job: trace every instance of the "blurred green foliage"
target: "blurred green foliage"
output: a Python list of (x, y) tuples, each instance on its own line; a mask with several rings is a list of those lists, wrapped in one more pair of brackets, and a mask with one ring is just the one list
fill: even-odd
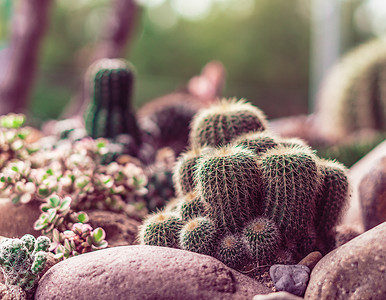
[[(159, 0), (160, 6), (143, 7), (133, 40), (127, 50), (126, 57), (136, 66), (138, 75), (134, 102), (137, 107), (154, 98), (182, 87), (189, 78), (199, 73), (202, 67), (212, 59), (220, 60), (227, 68), (227, 80), (224, 96), (244, 97), (256, 104), (271, 118), (297, 114), (307, 113), (307, 105), (309, 73), (310, 18), (309, 11), (310, 0), (212, 0), (212, 7), (208, 14), (200, 20), (190, 20), (177, 14), (175, 7), (176, 0)], [(42, 49), (38, 75), (29, 108), (33, 117), (43, 120), (58, 117), (65, 106), (79, 90), (86, 66), (83, 64), (92, 53), (105, 25), (111, 2), (107, 0), (55, 0), (50, 19), (50, 25)], [(3, 29), (9, 27), (9, 20), (0, 18), (0, 42), (6, 40), (7, 32)], [(9, 10), (11, 0), (0, 0), (1, 11)]]

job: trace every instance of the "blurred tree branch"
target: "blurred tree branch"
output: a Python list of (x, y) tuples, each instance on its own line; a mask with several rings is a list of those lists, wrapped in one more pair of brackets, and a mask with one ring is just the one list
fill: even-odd
[[(138, 7), (134, 0), (112, 0), (110, 16), (107, 18), (105, 30), (101, 35), (100, 41), (97, 45), (88, 64), (90, 65), (97, 60), (103, 58), (117, 58), (125, 56), (126, 49), (132, 38), (138, 15)], [(88, 102), (88, 94), (87, 79), (83, 79), (83, 83), (80, 89), (66, 109), (62, 116), (62, 117), (66, 118), (83, 114), (84, 109)]]
[(38, 60), (39, 51), (41, 42), (47, 27), (50, 5), (53, 0), (23, 0), (18, 2), (18, 6), (13, 17), (10, 45), (6, 52), (7, 58), (1, 67), (4, 68), (4, 74), (2, 82), (0, 82), (0, 114), (12, 112), (21, 112), (25, 110), (29, 95), (34, 82)]

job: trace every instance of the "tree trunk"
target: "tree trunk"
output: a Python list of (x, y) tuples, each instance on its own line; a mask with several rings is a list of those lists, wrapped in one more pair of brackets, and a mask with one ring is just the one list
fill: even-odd
[[(134, 30), (138, 13), (138, 7), (134, 0), (112, 0), (112, 6), (111, 13), (106, 23), (105, 30), (101, 36), (101, 40), (96, 47), (94, 52), (91, 56), (89, 64), (90, 65), (97, 60), (103, 58), (117, 58), (125, 56), (125, 52), (127, 45), (131, 40)], [(81, 88), (71, 101), (71, 102), (62, 115), (63, 118), (73, 117), (82, 115), (88, 103), (89, 94), (88, 79), (84, 79)]]
[(26, 107), (29, 95), (34, 82), (38, 60), (40, 45), (47, 26), (50, 5), (53, 0), (22, 0), (17, 8), (12, 21), (12, 31), (11, 35), (10, 46), (7, 50), (7, 61), (4, 66), (5, 68), (3, 79), (0, 83), (0, 114), (5, 114), (11, 112), (24, 112)]

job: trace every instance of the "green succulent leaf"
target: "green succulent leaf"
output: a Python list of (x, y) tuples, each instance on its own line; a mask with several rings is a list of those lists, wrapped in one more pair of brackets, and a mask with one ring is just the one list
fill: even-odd
[(106, 236), (105, 231), (101, 228), (99, 227), (95, 229), (92, 233), (93, 241), (96, 243), (98, 243), (104, 240)]

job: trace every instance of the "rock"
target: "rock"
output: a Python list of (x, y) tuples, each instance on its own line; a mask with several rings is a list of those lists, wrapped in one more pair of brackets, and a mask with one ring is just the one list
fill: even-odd
[(302, 265), (308, 266), (307, 267), (311, 270), (312, 270), (319, 260), (323, 257), (321, 253), (317, 251), (315, 251), (310, 253), (305, 257), (297, 264)]
[(309, 284), (305, 294), (305, 299), (355, 299), (368, 300), (366, 299), (378, 300), (385, 299), (386, 291), (386, 222), (364, 233), (345, 244), (334, 250), (321, 259), (312, 271)]
[(27, 296), (26, 292), (19, 287), (17, 286), (6, 286), (5, 284), (1, 283), (0, 284), (0, 299), (5, 300), (27, 300)]
[(386, 140), (376, 147), (369, 153), (364, 157), (352, 166), (349, 171), (349, 180), (352, 187), (352, 194), (350, 200), (349, 207), (342, 221), (342, 224), (355, 225), (361, 227), (361, 234), (364, 230), (364, 226), (363, 224), (361, 206), (359, 200), (359, 190), (358, 186), (362, 179), (370, 170), (375, 162), (384, 156), (386, 152)]
[(363, 221), (365, 230), (368, 230), (386, 221), (386, 154), (385, 156), (374, 162), (369, 172), (364, 176), (359, 185), (359, 200), (361, 205)]
[(279, 291), (281, 292), (276, 292), (265, 295), (255, 295), (253, 298), (253, 300), (302, 300), (303, 298), (297, 296), (290, 293), (283, 291)]
[(107, 211), (94, 210), (86, 211), (90, 219), (89, 224), (94, 228), (100, 227), (104, 229), (106, 233), (106, 239), (108, 242), (108, 246), (112, 247), (137, 244), (136, 239), (138, 232), (138, 227), (141, 223), (126, 216), (125, 214)]
[(0, 235), (11, 238), (19, 238), (28, 233), (33, 235), (37, 238), (40, 234), (40, 232), (34, 230), (33, 225), (40, 215), (39, 203), (35, 201), (25, 204), (19, 204), (15, 205), (8, 199), (0, 198)]
[(270, 269), (270, 275), (274, 283), (277, 290), (280, 291), (285, 291), (298, 296), (302, 296), (306, 289), (309, 278), (310, 270), (307, 266), (303, 265), (273, 265)]
[(151, 246), (136, 245), (110, 248), (80, 255), (61, 262), (52, 267), (40, 280), (35, 296), (35, 300), (66, 299), (89, 300), (120, 299), (142, 300), (153, 299), (251, 299), (256, 294), (268, 294), (271, 290), (249, 277), (231, 269), (212, 257), (182, 250), (170, 248)]

